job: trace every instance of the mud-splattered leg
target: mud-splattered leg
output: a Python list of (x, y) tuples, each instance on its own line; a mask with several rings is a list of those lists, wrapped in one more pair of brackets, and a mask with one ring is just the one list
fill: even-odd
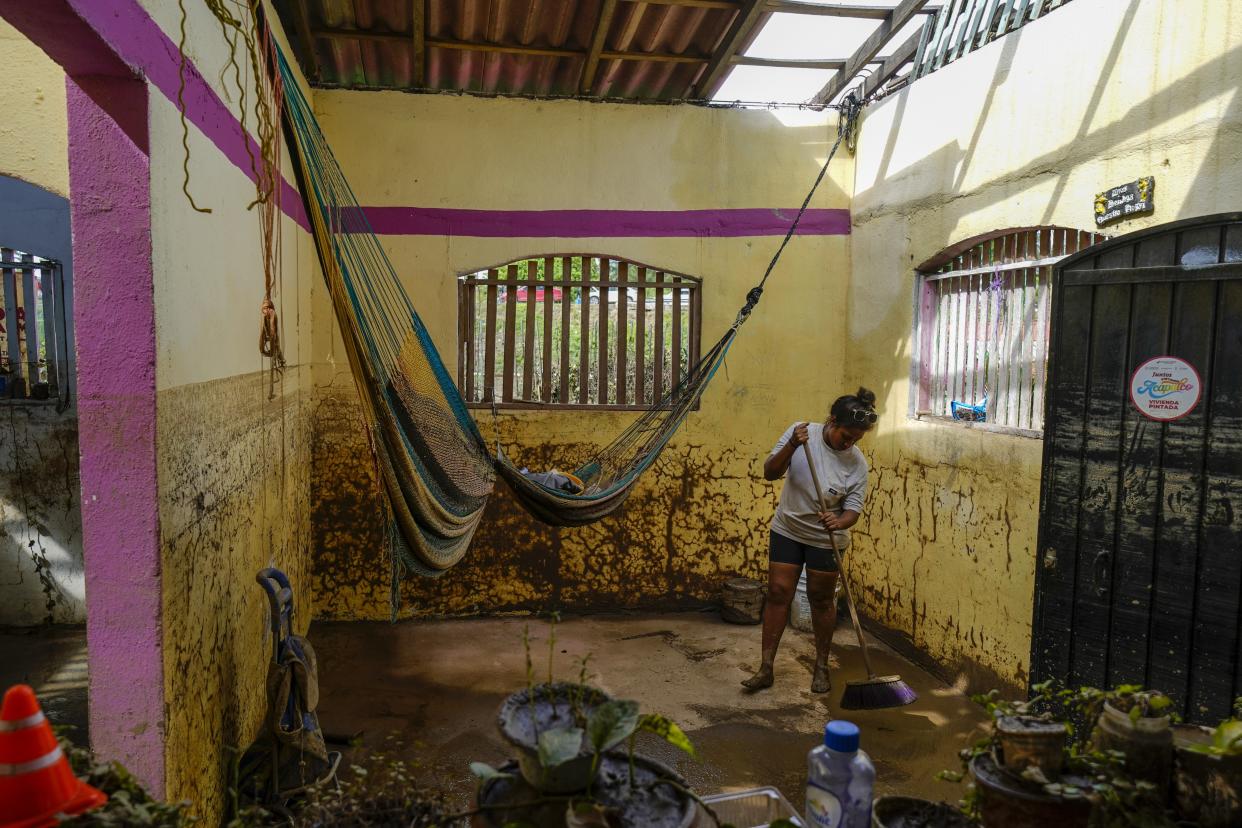
[(769, 566), (769, 583), (763, 615), (762, 646), (762, 660), (759, 670), (750, 678), (742, 682), (744, 687), (753, 691), (771, 687), (774, 681), (774, 659), (787, 621), (790, 606), (802, 568), (800, 565), (771, 562)]
[(822, 571), (807, 569), (807, 590), (816, 644), (816, 660), (811, 689), (813, 693), (825, 693), (830, 691), (829, 654), (837, 619), (835, 593), (838, 571)]

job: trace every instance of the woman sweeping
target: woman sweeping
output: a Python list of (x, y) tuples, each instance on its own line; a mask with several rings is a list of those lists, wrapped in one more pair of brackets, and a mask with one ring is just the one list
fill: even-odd
[[(764, 463), (764, 479), (776, 480), (788, 475), (770, 530), (768, 591), (763, 616), (761, 665), (755, 675), (741, 683), (749, 690), (761, 690), (774, 683), (774, 660), (802, 568), (806, 565), (808, 593), (817, 652), (811, 691), (822, 694), (830, 690), (829, 653), (836, 621), (835, 589), (839, 571), (828, 532), (835, 533), (837, 549), (844, 550), (849, 542), (849, 529), (858, 521), (865, 498), (869, 465), (856, 445), (876, 423), (875, 394), (861, 386), (856, 394), (841, 396), (832, 404), (827, 421), (822, 424), (794, 423), (785, 431)], [(828, 511), (822, 511), (803, 444), (810, 447)]]

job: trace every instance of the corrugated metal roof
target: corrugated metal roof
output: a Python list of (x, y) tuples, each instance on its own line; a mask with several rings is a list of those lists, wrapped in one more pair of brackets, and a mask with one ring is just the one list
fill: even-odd
[[(577, 95), (604, 0), (278, 0), (277, 8), (304, 67), (318, 84), (351, 88), (428, 89), (542, 95)], [(661, 100), (687, 98), (741, 8), (728, 0), (708, 0), (701, 5), (666, 5), (617, 0), (592, 85), (584, 94), (613, 98)], [(423, 2), (425, 54), (421, 83), (416, 62), (414, 4)], [(313, 42), (313, 60), (308, 58), (307, 41)], [(502, 47), (509, 52), (483, 51), (488, 47)]]

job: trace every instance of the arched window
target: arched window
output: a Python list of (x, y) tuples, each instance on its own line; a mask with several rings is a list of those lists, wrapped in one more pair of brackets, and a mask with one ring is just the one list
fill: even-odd
[(1047, 338), (1052, 266), (1061, 259), (1106, 238), (1094, 233), (1059, 227), (1011, 229), (968, 240), (949, 248), (919, 268), (919, 311), (916, 325), (918, 394), (915, 415), (973, 421), (1028, 432), (1042, 431)]
[(537, 407), (633, 409), (650, 407), (677, 385), (686, 371), (699, 360), (701, 303), (699, 279), (605, 254), (534, 256), (459, 276), (459, 384), (468, 405), (524, 408)]

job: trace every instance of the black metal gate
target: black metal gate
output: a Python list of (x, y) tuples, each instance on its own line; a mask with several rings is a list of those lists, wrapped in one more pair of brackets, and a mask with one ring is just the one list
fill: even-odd
[(1033, 682), (1055, 677), (1072, 685), (1111, 686), (1131, 682), (1170, 693), (1189, 720), (1213, 722), (1227, 715), (1242, 689), (1242, 213), (1180, 222), (1124, 236), (1095, 246), (1062, 262), (1054, 274), (1053, 302), (1031, 674)]

